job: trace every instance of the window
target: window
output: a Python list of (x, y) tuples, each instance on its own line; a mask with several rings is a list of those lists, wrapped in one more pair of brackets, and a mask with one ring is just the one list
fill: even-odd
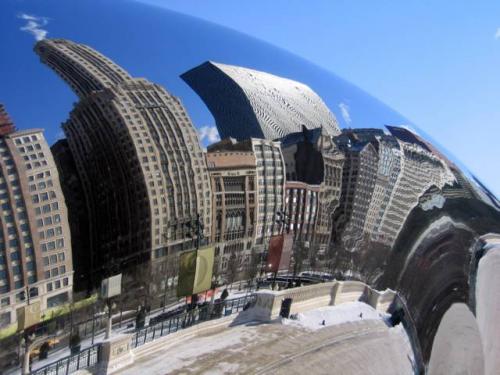
[(69, 299), (68, 294), (69, 293), (65, 292), (49, 298), (47, 300), (47, 307), (49, 308), (57, 306), (66, 303)]
[(53, 289), (52, 283), (47, 283), (47, 292), (51, 292)]

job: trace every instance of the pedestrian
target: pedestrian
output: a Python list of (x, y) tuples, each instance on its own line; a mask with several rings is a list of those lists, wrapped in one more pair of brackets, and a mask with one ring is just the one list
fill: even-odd
[(360, 316), (360, 319), (364, 318), (363, 317), (363, 313), (361, 312), (359, 316)]
[(325, 326), (326, 324), (325, 320), (322, 321), (322, 326)]

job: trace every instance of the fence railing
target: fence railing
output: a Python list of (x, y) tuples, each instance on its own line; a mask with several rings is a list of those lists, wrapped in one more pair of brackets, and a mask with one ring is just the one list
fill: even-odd
[[(255, 295), (248, 295), (248, 296), (217, 302), (212, 305), (208, 304), (204, 305), (157, 322), (135, 332), (131, 341), (131, 348), (135, 348), (152, 341), (158, 338), (205, 321), (211, 320), (234, 314), (243, 310), (246, 306), (255, 302)], [(98, 364), (100, 360), (100, 344), (96, 344), (79, 352), (79, 353), (62, 358), (57, 361), (30, 372), (30, 375), (68, 375), (78, 370), (88, 368)]]
[(85, 349), (84, 349), (77, 354), (71, 355), (61, 359), (56, 362), (47, 365), (36, 370), (31, 371), (29, 375), (68, 375), (78, 370), (91, 367), (97, 364), (100, 359), (100, 351), (101, 345), (97, 344)]
[(255, 300), (255, 295), (251, 295), (243, 297), (214, 303), (213, 305), (207, 304), (189, 311), (180, 314), (149, 326), (137, 331), (132, 338), (130, 347), (135, 348), (145, 344), (165, 335), (176, 332), (181, 329), (189, 327), (202, 322), (228, 316), (241, 311), (249, 304), (252, 304)]

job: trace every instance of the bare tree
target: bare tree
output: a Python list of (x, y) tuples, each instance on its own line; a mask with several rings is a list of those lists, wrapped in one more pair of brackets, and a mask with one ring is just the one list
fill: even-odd
[(297, 241), (294, 243), (293, 260), (293, 274), (296, 275), (300, 273), (302, 269), (304, 260), (307, 259), (308, 251), (308, 249), (303, 241)]
[(239, 269), (238, 259), (234, 250), (230, 255), (229, 260), (228, 258), (227, 270), (225, 274), (226, 278), (228, 284), (232, 284), (236, 279), (238, 275), (238, 267)]
[(253, 247), (250, 255), (250, 259), (246, 268), (246, 277), (253, 282), (257, 275), (259, 271), (259, 266), (261, 261), (261, 257)]

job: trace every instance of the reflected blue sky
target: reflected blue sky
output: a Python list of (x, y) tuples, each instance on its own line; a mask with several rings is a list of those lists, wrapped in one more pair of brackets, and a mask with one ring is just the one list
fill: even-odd
[[(47, 17), (48, 37), (63, 37), (90, 45), (114, 60), (135, 76), (143, 76), (166, 87), (170, 91), (182, 99), (197, 127), (211, 126), (215, 123), (209, 112), (193, 91), (179, 78), (180, 74), (206, 60), (210, 60), (249, 67), (301, 81), (309, 85), (320, 95), (335, 114), (342, 127), (379, 127), (385, 124), (399, 125), (411, 123), (398, 113), (350, 83), (297, 56), (258, 40), (219, 26), (166, 10), (127, 1), (100, 1), (64, 2), (52, 0), (28, 1), (7, 1), (1, 4), (0, 21), (0, 40), (4, 53), (0, 63), (0, 74), (1, 80), (0, 101), (4, 102), (19, 128), (41, 127), (46, 129), (49, 142), (53, 142), (60, 134), (59, 124), (66, 119), (76, 97), (56, 75), (40, 63), (32, 51), (34, 36), (20, 30), (29, 20), (18, 18), (22, 14)], [(486, 185), (492, 185), (492, 180), (487, 178)]]

